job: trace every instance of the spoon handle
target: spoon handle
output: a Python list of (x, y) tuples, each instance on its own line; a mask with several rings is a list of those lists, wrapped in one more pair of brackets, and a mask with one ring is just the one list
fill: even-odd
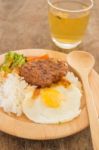
[(84, 90), (86, 98), (87, 109), (90, 123), (90, 127), (92, 138), (94, 149), (95, 150), (99, 150), (99, 118), (96, 108), (94, 101), (93, 95), (90, 88), (88, 80), (88, 76), (83, 76), (82, 79)]

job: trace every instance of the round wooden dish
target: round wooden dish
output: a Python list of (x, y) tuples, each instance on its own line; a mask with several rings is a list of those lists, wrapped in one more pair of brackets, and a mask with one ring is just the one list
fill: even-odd
[[(20, 137), (30, 139), (42, 140), (53, 139), (64, 137), (74, 134), (82, 130), (87, 127), (89, 123), (88, 122), (88, 118), (86, 109), (85, 100), (84, 96), (83, 95), (81, 107), (82, 109), (80, 116), (79, 116), (75, 119), (69, 122), (60, 124), (49, 124), (51, 125), (43, 124), (37, 124), (30, 121), (23, 115), (21, 117), (17, 117), (14, 115), (13, 114), (9, 115), (5, 113), (4, 112), (1, 108), (0, 111), (0, 130), (9, 134)], [(32, 49), (28, 49), (26, 50), (21, 50), (16, 52), (21, 53), (23, 53), (26, 57), (27, 55), (29, 56), (33, 55), (34, 56), (46, 54), (50, 54), (48, 55), (57, 59), (67, 60), (66, 59), (66, 54), (60, 52), (50, 51), (52, 50)], [(0, 63), (2, 63), (4, 56), (5, 55), (0, 55)]]

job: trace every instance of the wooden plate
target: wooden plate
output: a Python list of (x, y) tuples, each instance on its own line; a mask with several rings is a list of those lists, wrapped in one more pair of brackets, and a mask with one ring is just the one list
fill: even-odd
[[(42, 140), (53, 139), (64, 137), (74, 134), (84, 129), (89, 125), (88, 120), (87, 112), (85, 103), (85, 99), (83, 96), (82, 103), (82, 110), (80, 116), (70, 122), (65, 123), (61, 124), (48, 125), (44, 124), (37, 124), (30, 121), (23, 115), (21, 117), (17, 117), (13, 115), (9, 115), (5, 113), (4, 113), (2, 109), (0, 109), (0, 130), (6, 133), (19, 137), (30, 139)], [(24, 50), (17, 51), (18, 53), (22, 53), (27, 56), (33, 55), (34, 56), (40, 55), (48, 53), (51, 57), (54, 57), (60, 59), (66, 60), (66, 54), (60, 52), (50, 51), (52, 50), (32, 49), (28, 49)], [(96, 86), (96, 79), (94, 82), (94, 78), (97, 79), (98, 77), (98, 75), (94, 72), (92, 72), (90, 79), (89, 78), (91, 84), (93, 81)], [(5, 55), (0, 55), (0, 63), (2, 63), (4, 56)], [(93, 92), (96, 94), (98, 94), (94, 92), (96, 91)]]

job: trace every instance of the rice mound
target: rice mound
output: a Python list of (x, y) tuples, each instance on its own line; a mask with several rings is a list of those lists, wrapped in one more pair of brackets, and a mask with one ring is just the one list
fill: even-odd
[(23, 78), (19, 76), (16, 74), (10, 74), (12, 73), (8, 74), (7, 78), (2, 82), (4, 83), (0, 83), (0, 105), (4, 110), (4, 111), (9, 113), (10, 112), (17, 114), (17, 116), (21, 115), (22, 113), (22, 101), (24, 100), (25, 94), (25, 90), (28, 85)]

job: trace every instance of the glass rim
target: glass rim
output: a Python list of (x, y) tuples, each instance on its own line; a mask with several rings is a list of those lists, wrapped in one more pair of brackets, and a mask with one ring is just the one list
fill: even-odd
[(73, 13), (80, 12), (84, 12), (90, 10), (93, 6), (94, 3), (93, 0), (89, 0), (91, 3), (87, 8), (74, 10), (66, 9), (64, 9), (54, 6), (55, 5), (51, 3), (51, 0), (47, 0), (47, 1), (49, 5), (50, 6), (55, 9), (60, 11), (67, 12), (72, 12), (70, 13), (75, 12)]

